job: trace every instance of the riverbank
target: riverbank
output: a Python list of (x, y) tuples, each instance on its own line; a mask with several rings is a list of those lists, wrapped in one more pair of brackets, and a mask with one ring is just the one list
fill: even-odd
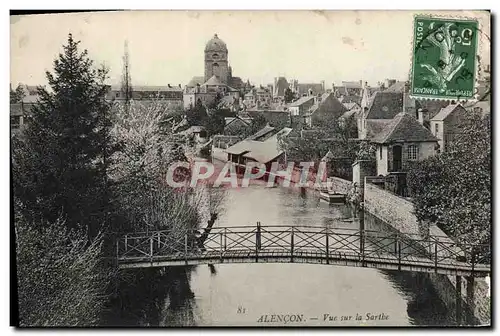
[[(424, 240), (423, 233), (416, 217), (413, 213), (413, 204), (408, 200), (397, 196), (372, 184), (366, 183), (364, 193), (365, 225), (366, 229), (372, 225), (381, 225), (381, 223), (397, 232), (408, 234), (418, 239)], [(457, 304), (456, 301), (457, 292), (461, 294), (461, 306), (465, 312), (472, 312), (474, 325), (489, 325), (491, 322), (491, 304), (490, 300), (489, 287), (485, 280), (477, 278), (474, 281), (474, 298), (473, 302), (467, 301), (467, 288), (465, 279), (461, 281), (462, 288), (457, 291), (456, 280), (454, 276), (441, 275), (437, 274), (428, 274), (427, 276), (435, 287), (440, 298), (446, 305), (456, 319)], [(430, 225), (429, 231), (431, 236), (438, 237), (442, 240), (446, 235), (435, 225)], [(425, 250), (427, 247), (423, 246), (419, 247)], [(461, 315), (465, 318), (465, 313)]]

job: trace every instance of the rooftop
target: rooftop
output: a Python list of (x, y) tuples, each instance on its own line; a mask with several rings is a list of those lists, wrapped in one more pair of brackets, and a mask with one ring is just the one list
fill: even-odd
[(393, 142), (433, 142), (438, 140), (430, 131), (417, 121), (414, 117), (407, 113), (401, 112), (396, 115), (384, 128), (381, 132), (377, 134), (371, 139), (373, 142), (383, 144)]
[(294, 102), (293, 102), (288, 106), (293, 107), (295, 107), (300, 106), (305, 103), (311, 100), (312, 99), (314, 99), (314, 96), (304, 96), (306, 97), (302, 97)]
[(367, 114), (365, 119), (393, 119), (397, 114), (403, 110), (403, 94), (398, 92), (376, 91), (369, 105)]
[(449, 105), (441, 109), (431, 120), (436, 121), (442, 121), (446, 119), (454, 110), (460, 106), (462, 108), (463, 108), (461, 104), (449, 104)]

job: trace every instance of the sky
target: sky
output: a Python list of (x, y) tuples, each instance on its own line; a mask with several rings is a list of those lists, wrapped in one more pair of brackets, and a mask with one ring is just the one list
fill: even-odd
[[(204, 48), (206, 43), (215, 33), (227, 44), (233, 75), (258, 85), (272, 83), (275, 76), (283, 76), (303, 82), (319, 82), (324, 79), (327, 87), (345, 81), (366, 81), (372, 85), (387, 78), (404, 80), (408, 78), (411, 65), (411, 49), (413, 33), (413, 16), (425, 12), (401, 11), (129, 11), (125, 12), (107, 12), (35, 15), (11, 17), (11, 84), (21, 83), (32, 85), (46, 85), (45, 71), (52, 70), (54, 60), (61, 51), (69, 32), (87, 49), (91, 58), (98, 64), (105, 64), (109, 69), (109, 84), (120, 84), (124, 43), (128, 41), (132, 85), (186, 85), (193, 76), (204, 76)], [(490, 45), (489, 40), (489, 14), (485, 12), (448, 12), (431, 13), (446, 16), (477, 17), (480, 23), (482, 33), (480, 52), (483, 62), (489, 64)]]

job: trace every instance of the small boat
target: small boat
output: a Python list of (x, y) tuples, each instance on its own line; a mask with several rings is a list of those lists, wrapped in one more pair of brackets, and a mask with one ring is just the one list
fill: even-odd
[(345, 201), (346, 195), (342, 194), (335, 193), (323, 190), (321, 190), (320, 193), (320, 198), (330, 203), (344, 203)]

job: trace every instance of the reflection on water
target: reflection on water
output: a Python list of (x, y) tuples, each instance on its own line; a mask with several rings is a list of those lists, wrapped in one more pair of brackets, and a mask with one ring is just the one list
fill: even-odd
[[(452, 324), (443, 305), (437, 298), (431, 286), (425, 279), (414, 274), (401, 272), (383, 272), (374, 269), (302, 264), (227, 264), (229, 265), (197, 266), (191, 275), (190, 286), (195, 298), (186, 301), (186, 306), (173, 312), (165, 312), (164, 325), (190, 324), (211, 326), (244, 325), (284, 325), (273, 321), (273, 315), (289, 315), (281, 317), (290, 320), (301, 318), (300, 322), (290, 322), (286, 325), (312, 325), (331, 326), (364, 325), (388, 326)], [(217, 222), (217, 226), (235, 226), (252, 225), (259, 221), (264, 225), (310, 225), (343, 228), (357, 228), (358, 221), (347, 220), (351, 213), (343, 206), (331, 206), (310, 195), (302, 196), (298, 190), (252, 186), (248, 188), (228, 190), (224, 212)], [(337, 315), (337, 320), (329, 320)]]
[[(440, 325), (452, 323), (441, 301), (434, 295), (433, 288), (424, 278), (411, 273), (397, 272), (385, 272), (374, 269), (305, 264), (228, 264), (197, 266), (183, 278), (175, 278), (172, 287), (159, 310), (159, 319), (149, 320), (149, 325), (173, 326), (253, 326), (284, 325), (277, 319), (286, 319), (290, 326), (348, 326), (363, 325), (386, 326), (423, 325)], [(350, 220), (350, 211), (342, 205), (329, 205), (312, 195), (302, 195), (298, 189), (270, 188), (255, 185), (242, 189), (228, 189), (223, 212), (217, 221), (217, 226), (235, 226), (254, 225), (258, 220), (264, 225), (309, 225), (342, 228), (357, 228), (358, 222)]]

